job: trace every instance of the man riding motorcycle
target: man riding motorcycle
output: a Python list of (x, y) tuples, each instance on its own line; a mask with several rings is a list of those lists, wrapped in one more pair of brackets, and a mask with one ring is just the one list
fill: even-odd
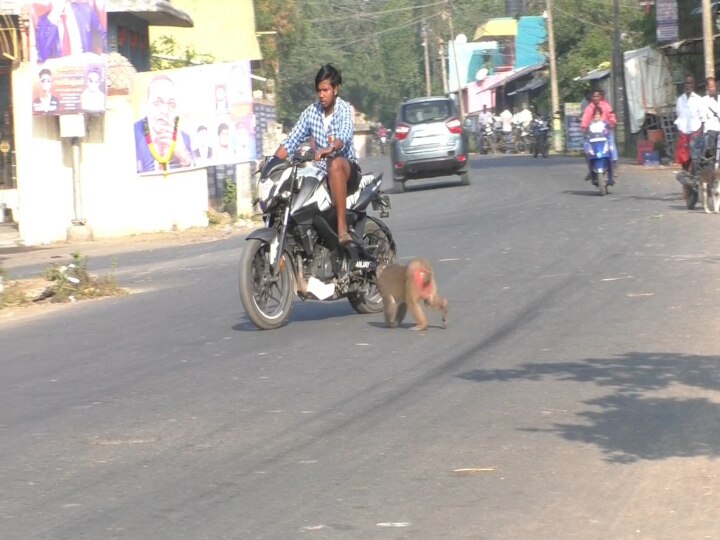
[(353, 144), (354, 133), (353, 114), (350, 105), (338, 96), (342, 79), (340, 71), (331, 64), (326, 64), (316, 73), (315, 86), (319, 101), (308, 106), (303, 112), (286, 140), (279, 146), (274, 155), (281, 159), (287, 159), (299, 146), (310, 138), (315, 144), (315, 159), (319, 161), (319, 167), (327, 170), (328, 179), (337, 216), (337, 230), (339, 243), (344, 248), (354, 241), (348, 232), (346, 220), (346, 194), (357, 189), (361, 176)]

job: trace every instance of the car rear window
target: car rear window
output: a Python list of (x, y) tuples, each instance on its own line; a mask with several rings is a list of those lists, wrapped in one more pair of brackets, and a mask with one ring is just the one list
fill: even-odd
[(453, 116), (452, 106), (450, 100), (437, 100), (435, 101), (412, 103), (404, 105), (402, 109), (402, 121), (412, 125), (436, 121), (441, 121)]

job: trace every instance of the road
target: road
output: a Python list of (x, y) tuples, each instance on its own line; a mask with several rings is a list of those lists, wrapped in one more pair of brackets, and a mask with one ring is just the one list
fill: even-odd
[[(409, 185), (409, 192), (393, 196), (389, 225), (396, 237), (401, 261), (419, 255), (435, 263), (440, 291), (451, 303), (449, 328), (443, 330), (435, 313), (426, 333), (385, 329), (381, 315), (356, 315), (347, 303), (296, 303), (288, 326), (269, 332), (256, 331), (245, 317), (236, 294), (240, 238), (93, 260), (95, 272), (115, 266), (118, 279), (137, 294), (69, 306), (45, 315), (0, 323), (0, 537), (4, 539), (457, 539), (666, 539), (719, 537), (720, 372), (717, 348), (720, 263), (716, 241), (720, 217), (685, 209), (672, 173), (624, 166), (620, 184), (605, 199), (594, 194), (578, 158), (473, 157), (470, 187), (460, 187), (452, 178)], [(388, 164), (375, 159), (365, 162), (364, 169), (389, 172)]]

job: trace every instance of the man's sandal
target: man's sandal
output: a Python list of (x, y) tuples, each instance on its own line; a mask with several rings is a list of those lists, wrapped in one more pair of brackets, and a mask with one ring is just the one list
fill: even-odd
[(345, 233), (338, 236), (339, 244), (342, 248), (349, 246), (352, 242), (353, 244), (353, 240), (349, 233)]

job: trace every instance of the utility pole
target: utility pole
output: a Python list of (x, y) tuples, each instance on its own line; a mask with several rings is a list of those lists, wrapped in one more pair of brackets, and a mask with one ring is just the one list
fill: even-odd
[(704, 53), (705, 77), (715, 77), (714, 60), (714, 49), (713, 26), (711, 0), (702, 0), (702, 15), (703, 35)]
[(457, 45), (455, 39), (452, 12), (452, 7), (449, 0), (445, 0), (448, 8), (448, 17), (451, 40), (450, 39), (453, 49), (454, 64), (458, 88), (458, 98), (460, 117), (461, 122), (463, 122), (465, 117), (464, 106), (464, 100), (458, 65)]
[[(624, 60), (621, 41), (620, 20), (619, 0), (613, 0), (614, 38), (614, 47), (612, 65), (612, 77), (613, 95), (612, 104), (617, 116), (616, 141), (616, 145), (620, 148), (620, 141), (625, 150), (627, 150), (630, 136), (628, 117), (628, 111), (625, 94)], [(619, 135), (622, 131), (622, 142)]]
[(553, 145), (556, 152), (563, 152), (562, 143), (563, 139), (562, 126), (560, 115), (559, 93), (557, 75), (554, 29), (552, 11), (552, 0), (546, 0), (547, 24), (549, 55), (550, 78), (551, 86), (551, 101), (553, 124)]
[(422, 33), (424, 53), (425, 78), (426, 86), (426, 96), (431, 96), (432, 92), (431, 87), (430, 68), (429, 59), (429, 48), (427, 27), (427, 23), (423, 23), (422, 28)]
[(444, 43), (442, 39), (438, 39), (438, 55), (440, 60), (441, 72), (443, 91), (443, 95), (448, 95), (448, 84), (446, 66), (446, 58), (444, 46)]

